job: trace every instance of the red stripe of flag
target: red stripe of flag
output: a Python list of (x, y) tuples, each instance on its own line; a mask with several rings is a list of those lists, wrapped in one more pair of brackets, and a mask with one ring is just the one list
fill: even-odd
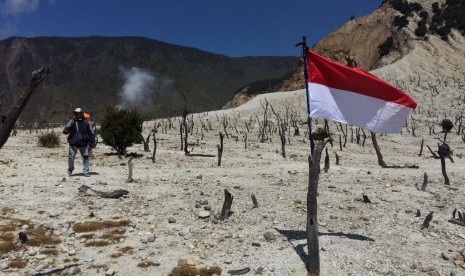
[(357, 68), (351, 68), (332, 61), (311, 51), (308, 51), (307, 56), (307, 61), (309, 77), (309, 82), (321, 84), (331, 88), (349, 91), (406, 106), (410, 108), (415, 109), (417, 105), (411, 97), (401, 90), (393, 86), (364, 70)]

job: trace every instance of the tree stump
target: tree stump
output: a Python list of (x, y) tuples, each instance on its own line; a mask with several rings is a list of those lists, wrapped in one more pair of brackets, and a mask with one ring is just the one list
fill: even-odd
[(443, 177), (444, 177), (445, 185), (450, 185), (450, 181), (446, 171), (446, 166), (445, 159), (449, 154), (450, 156), (450, 149), (448, 145), (444, 143), (442, 144), (438, 144), (438, 152), (441, 162), (441, 169)]
[(420, 190), (423, 191), (425, 191), (426, 187), (428, 183), (428, 176), (426, 172), (424, 174), (424, 178), (423, 183)]
[(128, 161), (128, 177), (126, 181), (126, 183), (130, 183), (134, 181), (132, 176), (133, 174), (133, 165), (132, 161), (133, 159), (131, 156)]
[(330, 161), (327, 147), (325, 150), (325, 155), (324, 168), (324, 172), (327, 173), (328, 173), (330, 166)]
[(231, 193), (226, 189), (224, 190), (225, 198), (224, 203), (222, 208), (220, 216), (220, 220), (224, 220), (228, 218), (230, 215), (230, 210), (232, 205), (233, 199), (233, 197)]
[(253, 193), (251, 196), (253, 204), (253, 208), (258, 208), (259, 206), (258, 202), (255, 195)]
[(219, 135), (220, 139), (220, 144), (217, 145), (218, 153), (218, 167), (222, 166), (221, 165), (223, 150), (223, 141), (224, 137), (222, 133), (220, 131)]

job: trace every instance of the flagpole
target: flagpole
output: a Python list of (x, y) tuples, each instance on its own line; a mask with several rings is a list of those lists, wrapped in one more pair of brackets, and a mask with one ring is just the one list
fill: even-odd
[(308, 78), (307, 59), (307, 52), (309, 48), (308, 48), (306, 40), (306, 36), (303, 36), (302, 40), (303, 41), (295, 45), (296, 47), (301, 45), (302, 47), (302, 55), (304, 63), (304, 72), (305, 84), (306, 92), (307, 106), (308, 120), (309, 138), (310, 144), (311, 156), (313, 156), (314, 148), (314, 142), (312, 136), (312, 119), (310, 111), (310, 97), (308, 84), (309, 76)]

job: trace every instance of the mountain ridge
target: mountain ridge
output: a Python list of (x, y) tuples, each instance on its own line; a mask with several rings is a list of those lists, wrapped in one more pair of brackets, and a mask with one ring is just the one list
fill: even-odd
[[(436, 18), (447, 10), (449, 1), (443, 0), (439, 1), (427, 0), (417, 1), (395, 0), (388, 0), (382, 2), (379, 8), (368, 15), (359, 18), (355, 18), (337, 28), (316, 44), (312, 50), (339, 63), (346, 64), (347, 56), (355, 59), (359, 67), (389, 79), (394, 76), (387, 76), (381, 68), (388, 67), (397, 67), (398, 74), (402, 74), (404, 68), (411, 68), (407, 71), (417, 70), (417, 74), (429, 74), (446, 77), (453, 76), (457, 78), (462, 77), (465, 70), (460, 66), (465, 60), (465, 40), (463, 34), (458, 30), (452, 29), (446, 37), (437, 34), (435, 30), (429, 30), (430, 26), (439, 20)], [(289, 78), (284, 80), (278, 85), (262, 89), (262, 91), (248, 91), (248, 86), (238, 91), (228, 106), (232, 107), (241, 105), (260, 93), (297, 90), (305, 88), (304, 74), (302, 68), (298, 68)], [(421, 21), (425, 21), (427, 32), (420, 37), (418, 31)], [(400, 26), (396, 25), (400, 18), (404, 19), (405, 25)], [(411, 54), (419, 61), (413, 61), (405, 57)], [(447, 21), (441, 23), (447, 27)], [(402, 7), (407, 7), (407, 11), (402, 10)], [(416, 53), (423, 52), (422, 56)]]
[(144, 112), (147, 117), (155, 117), (176, 115), (184, 105), (181, 94), (186, 93), (190, 112), (197, 112), (216, 109), (222, 106), (238, 88), (252, 81), (285, 75), (293, 70), (298, 64), (298, 57), (242, 57), (234, 58), (208, 52), (195, 48), (176, 45), (144, 37), (109, 37), (99, 36), (68, 38), (50, 36), (29, 38), (13, 37), (0, 41), (0, 58), (5, 61), (0, 68), (0, 90), (5, 95), (3, 108), (7, 109), (16, 99), (29, 80), (28, 73), (46, 65), (51, 68), (51, 74), (44, 82), (43, 86), (32, 99), (21, 119), (28, 121), (61, 121), (68, 117), (74, 106), (81, 106), (98, 116), (102, 113), (107, 105), (117, 105), (122, 88), (126, 82), (122, 79), (122, 71), (137, 68), (143, 69), (154, 77), (152, 92), (143, 103), (148, 105)]

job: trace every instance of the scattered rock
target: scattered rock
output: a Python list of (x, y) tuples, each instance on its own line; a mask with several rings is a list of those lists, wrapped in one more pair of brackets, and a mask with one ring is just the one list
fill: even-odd
[(176, 223), (177, 220), (173, 217), (169, 217), (168, 220), (169, 223)]
[(91, 263), (95, 260), (91, 257), (86, 257), (84, 260), (84, 262), (89, 263)]
[(266, 232), (264, 235), (265, 240), (269, 242), (275, 241), (277, 238), (276, 234), (274, 232), (268, 231), (270, 232)]
[(28, 250), (28, 254), (29, 256), (33, 256), (37, 255), (37, 251), (34, 249), (32, 248)]
[(205, 218), (209, 218), (211, 214), (209, 213), (211, 212), (207, 211), (204, 210), (197, 213), (199, 214), (197, 215), (198, 217), (203, 219)]
[(155, 242), (156, 236), (153, 234), (149, 235), (147, 238), (147, 242), (151, 243)]
[(67, 271), (72, 275), (76, 275), (81, 273), (81, 271), (79, 267), (76, 266), (71, 268)]
[(188, 257), (187, 259), (179, 259), (178, 262), (178, 266), (185, 266), (183, 265), (196, 266), (197, 264), (197, 263), (196, 259), (192, 257)]

